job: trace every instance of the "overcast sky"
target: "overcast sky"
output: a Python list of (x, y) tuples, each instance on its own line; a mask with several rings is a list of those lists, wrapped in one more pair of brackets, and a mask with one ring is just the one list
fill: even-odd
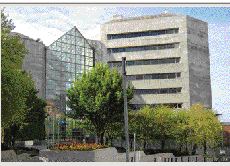
[[(112, 19), (113, 15), (123, 15), (123, 18), (159, 14), (165, 12), (186, 15), (208, 22), (209, 33), (209, 44), (210, 51), (211, 73), (212, 97), (212, 107), (224, 115), (220, 119), (221, 121), (230, 122), (230, 99), (229, 101), (230, 93), (230, 45), (230, 7), (150, 7), (155, 5), (146, 5), (148, 7), (136, 7), (132, 5), (134, 7), (121, 7), (125, 5), (116, 5), (117, 7), (109, 5), (98, 4), (86, 5), (73, 4), (69, 5), (61, 4), (63, 5), (48, 5), (32, 5), (35, 7), (20, 7), (26, 5), (11, 5), (15, 7), (6, 6), (5, 11), (13, 21), (16, 27), (12, 32), (18, 32), (35, 39), (39, 38), (48, 46), (58, 38), (75, 26), (76, 26), (85, 38), (100, 40), (100, 25)], [(212, 6), (218, 6), (217, 4)]]

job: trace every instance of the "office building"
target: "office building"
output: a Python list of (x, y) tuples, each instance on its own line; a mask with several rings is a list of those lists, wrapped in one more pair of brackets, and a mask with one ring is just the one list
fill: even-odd
[(133, 109), (139, 109), (146, 105), (153, 107), (162, 104), (177, 108), (186, 108), (197, 102), (199, 102), (208, 108), (212, 108), (211, 84), (210, 79), (210, 64), (208, 40), (208, 25), (207, 23), (185, 15), (167, 14), (163, 14), (139, 17), (125, 18), (121, 16), (115, 16), (114, 19), (103, 24), (101, 28), (101, 41), (107, 46), (108, 61), (109, 67), (112, 69), (117, 66), (119, 71), (121, 71), (121, 63), (122, 57), (126, 57), (127, 62), (126, 72), (127, 78), (135, 88), (134, 92), (135, 96), (131, 101), (131, 105)]

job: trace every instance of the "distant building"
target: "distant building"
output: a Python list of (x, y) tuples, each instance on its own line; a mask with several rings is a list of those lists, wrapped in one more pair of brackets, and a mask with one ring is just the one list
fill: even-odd
[(126, 57), (127, 62), (126, 65), (127, 78), (135, 88), (134, 92), (135, 96), (131, 101), (131, 105), (133, 109), (139, 109), (146, 105), (150, 105), (151, 108), (161, 104), (176, 108), (187, 108), (197, 102), (199, 102), (208, 108), (212, 108), (212, 100), (210, 74), (210, 64), (208, 38), (208, 25), (207, 23), (185, 15), (179, 15), (166, 13), (164, 14), (154, 15), (139, 17), (124, 18), (121, 16), (115, 16), (114, 19), (103, 24), (101, 28), (101, 40), (107, 48), (108, 64), (111, 69), (117, 66), (119, 71), (121, 71), (121, 63), (122, 57)]

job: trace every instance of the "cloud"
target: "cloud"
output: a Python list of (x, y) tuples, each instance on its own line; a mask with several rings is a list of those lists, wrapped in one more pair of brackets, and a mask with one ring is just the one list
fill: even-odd
[[(75, 26), (76, 26), (78, 30), (82, 33), (85, 38), (96, 40), (100, 40), (100, 24), (107, 20), (103, 16), (107, 16), (105, 12), (107, 12), (103, 8), (93, 7), (84, 7), (70, 8), (68, 7), (64, 10), (68, 11), (68, 15), (65, 14), (56, 9), (54, 10), (50, 10), (46, 12), (38, 12), (42, 10), (38, 10), (37, 7), (35, 13), (35, 9), (29, 8), (23, 9), (24, 14), (19, 14), (20, 11), (12, 7), (9, 13), (11, 19), (12, 18), (14, 23), (16, 27), (14, 31), (19, 32), (34, 39), (39, 38), (47, 45), (49, 45), (58, 38)], [(28, 15), (25, 14), (26, 11), (30, 11)], [(46, 11), (49, 8), (45, 8)]]
[(81, 32), (85, 38), (93, 40), (100, 40), (101, 39), (100, 26), (101, 25), (96, 25), (96, 27), (94, 28), (89, 29), (85, 31), (83, 31)]
[[(30, 37), (31, 38), (35, 39), (40, 38), (46, 46), (50, 45), (53, 42), (59, 38), (63, 33), (55, 28), (47, 28), (44, 26), (40, 25), (36, 23), (31, 24), (21, 20), (15, 20), (14, 23), (16, 27), (13, 31), (14, 32), (18, 32), (25, 35)], [(22, 26), (17, 26), (19, 25), (24, 25)]]

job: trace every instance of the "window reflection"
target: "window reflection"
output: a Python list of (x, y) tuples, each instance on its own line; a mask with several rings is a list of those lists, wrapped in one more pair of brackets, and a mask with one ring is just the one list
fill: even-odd
[(154, 36), (168, 34), (177, 34), (179, 32), (179, 28), (171, 28), (173, 29), (159, 30), (155, 30), (144, 32), (138, 32), (123, 34), (109, 34), (107, 35), (107, 39), (110, 40), (124, 38), (134, 38), (144, 36)]

